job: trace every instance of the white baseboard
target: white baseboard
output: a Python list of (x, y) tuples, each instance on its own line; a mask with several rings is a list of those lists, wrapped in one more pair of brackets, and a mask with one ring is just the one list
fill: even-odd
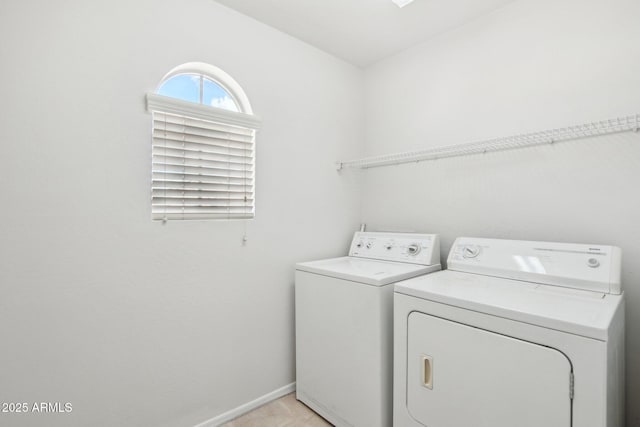
[(195, 427), (216, 427), (232, 420), (270, 402), (295, 391), (296, 387), (295, 381), (278, 389), (264, 395), (256, 399), (231, 410), (194, 426)]

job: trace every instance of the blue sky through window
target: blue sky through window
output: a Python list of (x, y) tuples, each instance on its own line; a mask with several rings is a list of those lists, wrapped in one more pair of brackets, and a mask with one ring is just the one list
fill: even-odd
[[(157, 93), (161, 95), (167, 96), (195, 103), (202, 103), (202, 104), (232, 111), (239, 111), (238, 106), (228, 92), (218, 84), (211, 80), (196, 74), (181, 74), (170, 78), (162, 84)], [(200, 85), (202, 81), (202, 101), (200, 95)]]
[(216, 83), (206, 78), (203, 81), (203, 104), (234, 111), (239, 111), (236, 104), (231, 97), (228, 92)]
[(158, 91), (158, 94), (196, 103), (200, 103), (199, 90), (199, 76), (183, 74), (184, 75), (178, 75), (171, 78), (164, 82)]

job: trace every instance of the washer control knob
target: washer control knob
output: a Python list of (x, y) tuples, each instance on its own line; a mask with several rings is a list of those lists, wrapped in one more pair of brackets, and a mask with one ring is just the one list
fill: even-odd
[(587, 265), (592, 268), (596, 268), (599, 267), (600, 263), (596, 258), (591, 258), (587, 260)]
[(366, 244), (366, 248), (369, 249), (371, 248), (372, 244), (373, 243), (369, 242)]
[(469, 245), (464, 247), (463, 252), (463, 257), (466, 258), (473, 258), (477, 257), (480, 253), (480, 248), (477, 246), (473, 245)]
[(421, 250), (421, 247), (417, 244), (411, 244), (407, 247), (407, 251), (409, 255), (414, 256), (418, 254)]
[(385, 249), (387, 250), (391, 250), (393, 247), (394, 246), (390, 243), (388, 243), (385, 245)]

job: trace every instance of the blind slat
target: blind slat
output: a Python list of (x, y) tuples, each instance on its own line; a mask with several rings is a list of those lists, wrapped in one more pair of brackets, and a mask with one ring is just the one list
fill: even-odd
[(194, 135), (198, 135), (208, 137), (221, 137), (250, 141), (253, 139), (254, 131), (246, 132), (246, 129), (228, 127), (212, 126), (205, 124), (201, 126), (191, 125), (183, 123), (166, 123), (162, 120), (154, 120), (153, 125), (153, 129), (178, 133), (182, 133)]
[(190, 165), (207, 163), (205, 164), (216, 164), (233, 165), (234, 168), (239, 168), (244, 171), (246, 167), (251, 167), (252, 165), (251, 158), (241, 162), (236, 159), (221, 157), (217, 159), (190, 156), (168, 155), (167, 154), (153, 153), (154, 163), (160, 162), (164, 159), (168, 159), (168, 161), (183, 160), (187, 161)]
[(252, 182), (252, 177), (233, 177), (220, 175), (184, 172), (182, 171), (178, 172), (168, 171), (153, 171), (153, 182), (183, 182), (174, 178), (180, 176), (189, 177), (189, 179), (185, 178), (184, 182), (188, 182), (194, 184), (201, 182), (204, 184), (225, 185), (232, 185), (236, 184), (241, 185), (246, 185)]
[(155, 220), (209, 220), (213, 219), (228, 220), (250, 219), (254, 217), (253, 212), (242, 212), (224, 213), (207, 212), (203, 213), (152, 213), (152, 219)]
[(182, 199), (166, 198), (168, 199), (154, 198), (152, 201), (152, 206), (162, 208), (160, 209), (176, 207), (175, 208), (181, 207), (186, 208), (222, 208), (226, 207), (235, 208), (239, 207), (242, 208), (246, 207), (249, 208), (253, 204), (253, 199), (247, 199), (247, 201), (241, 200), (226, 200), (222, 199), (216, 200), (204, 200)]
[(176, 195), (167, 195), (163, 194), (161, 195), (153, 196), (152, 199), (155, 200), (182, 200), (186, 202), (191, 201), (201, 201), (206, 202), (210, 201), (215, 202), (221, 201), (236, 202), (241, 202), (245, 203), (248, 201), (253, 201), (253, 198), (248, 195), (241, 196), (237, 197), (200, 197), (196, 196)]
[(160, 206), (152, 205), (154, 208), (153, 213), (193, 213), (193, 214), (200, 213), (247, 213), (252, 211), (252, 206), (205, 206), (201, 207), (197, 206), (185, 206), (181, 205), (171, 206), (162, 205)]
[(231, 152), (227, 149), (221, 149), (216, 151), (195, 149), (184, 147), (179, 147), (165, 146), (159, 145), (161, 146), (154, 146), (154, 153), (162, 154), (160, 153), (169, 153), (177, 155), (181, 153), (185, 153), (185, 155), (198, 156), (204, 156), (207, 158), (229, 158), (244, 161), (252, 158), (252, 153), (248, 150), (243, 150), (238, 153), (234, 152)]
[(241, 140), (228, 138), (210, 137), (174, 132), (165, 132), (160, 130), (154, 129), (153, 138), (157, 140), (162, 140), (184, 142), (189, 142), (199, 144), (220, 146), (245, 149), (250, 148), (253, 144), (253, 140)]
[(206, 194), (246, 194), (249, 192), (243, 189), (241, 185), (238, 189), (206, 189), (193, 187), (189, 187), (183, 186), (184, 187), (174, 186), (156, 186), (152, 187), (152, 191), (163, 192), (183, 192), (190, 193), (192, 192)]
[[(219, 176), (225, 176), (237, 178), (245, 178), (251, 175), (252, 171), (243, 169), (231, 168), (225, 168), (221, 166), (217, 167), (202, 165), (198, 165), (178, 164), (170, 163), (152, 162), (153, 165), (157, 167), (153, 171), (159, 173), (179, 172), (194, 173), (200, 173), (204, 174), (209, 172), (214, 173)], [(158, 168), (162, 166), (162, 170)]]
[(171, 149), (176, 149), (190, 151), (203, 151), (207, 152), (229, 154), (248, 157), (253, 157), (253, 146), (229, 146), (228, 144), (220, 143), (221, 144), (213, 143), (203, 144), (194, 142), (173, 140), (163, 140), (155, 138), (153, 141), (153, 149), (162, 149), (166, 148)]
[[(191, 179), (179, 180), (172, 179), (152, 178), (152, 185), (157, 184), (154, 188), (163, 188), (165, 186), (170, 186), (174, 184), (191, 185), (196, 185), (200, 188), (205, 189), (220, 189), (224, 190), (229, 188), (242, 187), (246, 187), (251, 180), (239, 180), (242, 182), (229, 182), (221, 180), (215, 181), (215, 179), (212, 181), (195, 180)], [(164, 186), (160, 187), (160, 185)]]

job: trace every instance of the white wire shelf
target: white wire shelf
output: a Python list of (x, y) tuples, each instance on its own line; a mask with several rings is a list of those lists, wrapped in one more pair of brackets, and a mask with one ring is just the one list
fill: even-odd
[(629, 116), (555, 129), (492, 139), (482, 141), (438, 147), (415, 151), (369, 157), (346, 161), (338, 161), (336, 165), (338, 170), (345, 168), (363, 169), (407, 163), (434, 160), (452, 157), (477, 154), (528, 147), (597, 136), (626, 132), (637, 132), (640, 128), (640, 114)]

